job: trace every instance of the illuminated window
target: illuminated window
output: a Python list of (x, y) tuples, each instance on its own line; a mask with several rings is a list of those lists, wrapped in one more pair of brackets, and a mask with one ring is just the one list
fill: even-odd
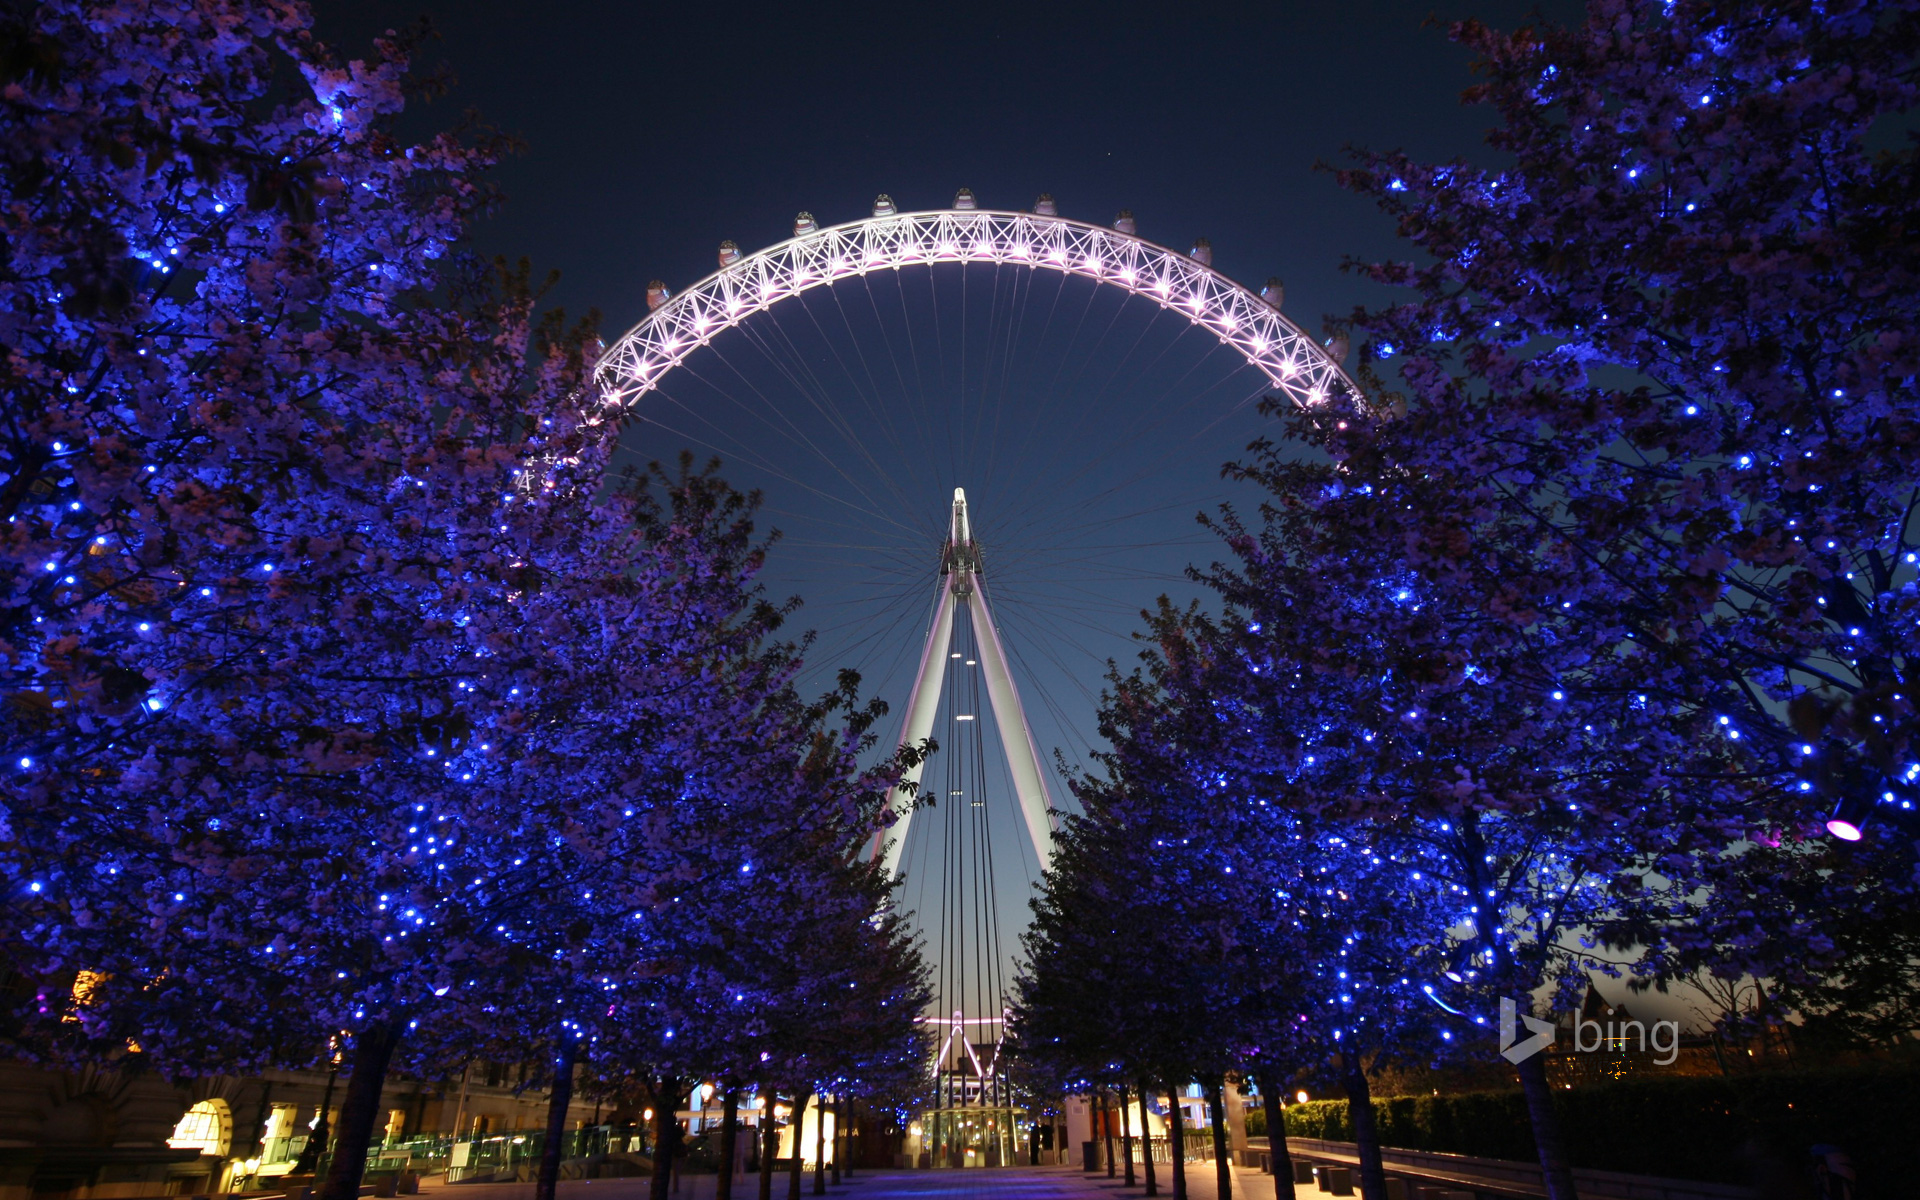
[(231, 1132), (231, 1119), (230, 1112), (224, 1100), (214, 1099), (197, 1103), (187, 1110), (168, 1139), (168, 1146), (177, 1149), (196, 1149), (203, 1155), (223, 1156), (227, 1153)]

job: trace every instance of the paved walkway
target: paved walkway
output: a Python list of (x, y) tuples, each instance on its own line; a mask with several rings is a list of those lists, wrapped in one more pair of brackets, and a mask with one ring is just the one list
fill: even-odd
[[(1061, 1167), (861, 1172), (828, 1191), (829, 1200), (1117, 1200), (1137, 1200), (1145, 1194), (1141, 1183), (1128, 1189), (1121, 1180)], [(642, 1179), (562, 1181), (557, 1200), (647, 1200), (650, 1180)], [(457, 1184), (423, 1187), (422, 1194), (434, 1200), (532, 1200), (532, 1184)], [(1254, 1170), (1236, 1169), (1232, 1200), (1274, 1200), (1273, 1179)], [(1189, 1200), (1219, 1200), (1212, 1163), (1188, 1163), (1187, 1178)], [(676, 1200), (713, 1200), (714, 1176), (686, 1176), (673, 1194)], [(733, 1200), (757, 1200), (757, 1177), (736, 1180)], [(1158, 1200), (1171, 1200), (1171, 1187), (1166, 1164), (1157, 1164)], [(783, 1176), (775, 1180), (774, 1200), (786, 1200), (788, 1180)], [(803, 1183), (802, 1200), (812, 1198), (810, 1174)]]

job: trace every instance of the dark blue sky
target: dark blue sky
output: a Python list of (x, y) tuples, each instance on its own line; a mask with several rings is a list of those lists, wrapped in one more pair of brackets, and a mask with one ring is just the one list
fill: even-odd
[[(610, 340), (643, 316), (649, 279), (683, 288), (709, 273), (722, 238), (751, 251), (786, 238), (801, 208), (828, 225), (864, 216), (880, 191), (906, 210), (946, 207), (964, 185), (988, 208), (1024, 209), (1049, 191), (1063, 215), (1105, 225), (1130, 208), (1144, 237), (1183, 250), (1208, 236), (1219, 271), (1256, 287), (1271, 274), (1287, 280), (1287, 314), (1316, 335), (1325, 316), (1384, 298), (1339, 268), (1344, 257), (1395, 254), (1388, 223), (1315, 164), (1340, 161), (1347, 144), (1403, 148), (1425, 158), (1480, 157), (1487, 113), (1458, 103), (1473, 76), (1424, 3), (1075, 5), (615, 4), (416, 0), (317, 0), (318, 32), (350, 54), (377, 30), (429, 14), (441, 36), (426, 52), (460, 81), (419, 126), (452, 124), (467, 107), (527, 143), (498, 173), (508, 204), (475, 234), (479, 247), (563, 273), (555, 299), (576, 313), (598, 307)], [(1192, 514), (1235, 496), (1218, 469), (1264, 427), (1251, 408), (1263, 380), (1144, 301), (1040, 272), (953, 267), (838, 285), (786, 303), (699, 352), (650, 402), (624, 441), (636, 463), (691, 447), (725, 457), (729, 478), (765, 490), (769, 522), (784, 531), (767, 585), (807, 600), (798, 624), (820, 630), (816, 681), (849, 664), (900, 714), (918, 656), (951, 489), (968, 489), (997, 612), (1043, 752), (1084, 769), (1104, 660), (1127, 660), (1139, 609), (1161, 592), (1195, 596), (1180, 569), (1215, 554)], [(990, 810), (922, 820), (906, 854), (910, 902), (932, 917), (951, 838), (994, 847), (1003, 955), (1012, 949), (1038, 863), (1024, 841), (990, 723), (955, 724), (949, 711), (935, 728), (949, 754), (971, 760), (964, 791), (987, 794)], [(1470, 0), (1439, 11), (1512, 26), (1533, 10), (1512, 0)], [(1579, 11), (1562, 0), (1546, 9), (1565, 20)]]
[[(499, 173), (511, 202), (480, 242), (564, 273), (559, 298), (574, 310), (597, 305), (613, 331), (644, 315), (644, 284), (656, 276), (681, 287), (707, 273), (723, 237), (750, 249), (783, 238), (799, 208), (832, 223), (863, 215), (876, 192), (890, 192), (903, 208), (944, 207), (958, 186), (971, 186), (989, 207), (1026, 208), (1042, 190), (1057, 196), (1063, 215), (1104, 223), (1121, 207), (1137, 213), (1143, 235), (1170, 245), (1209, 235), (1221, 270), (1246, 282), (1284, 275), (1295, 314), (1317, 332), (1319, 314), (1349, 310), (1363, 292), (1337, 269), (1343, 255), (1388, 252), (1391, 232), (1367, 204), (1343, 194), (1315, 162), (1339, 160), (1346, 144), (1404, 148), (1433, 158), (1477, 154), (1486, 112), (1459, 105), (1469, 60), (1428, 19), (1473, 15), (1504, 26), (1522, 23), (1536, 5), (1508, 0), (1349, 0), (1343, 3), (1139, 4), (544, 3), (515, 0), (316, 0), (319, 33), (349, 51), (379, 29), (429, 15), (441, 37), (427, 52), (453, 69), (460, 83), (438, 106), (445, 122), (469, 106), (529, 147)], [(1562, 19), (1579, 9), (1561, 0), (1543, 8)]]

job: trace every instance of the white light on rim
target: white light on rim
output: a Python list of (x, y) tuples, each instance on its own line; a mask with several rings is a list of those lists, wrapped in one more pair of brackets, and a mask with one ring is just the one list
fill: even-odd
[[(1147, 295), (1214, 333), (1304, 403), (1326, 402), (1341, 372), (1312, 345), (1295, 339), (1285, 318), (1276, 318), (1243, 289), (1178, 255), (1099, 229), (1025, 215), (968, 212), (961, 214), (898, 214), (784, 243), (731, 264), (633, 329), (604, 363), (606, 395), (622, 406), (658, 387), (661, 378), (716, 330), (800, 292), (859, 274), (931, 262), (1036, 262)], [(632, 386), (620, 388), (615, 375), (626, 375)]]

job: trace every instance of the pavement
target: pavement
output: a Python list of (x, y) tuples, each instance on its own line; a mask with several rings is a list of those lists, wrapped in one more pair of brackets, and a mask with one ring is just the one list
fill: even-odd
[[(826, 1191), (830, 1200), (1070, 1200), (1135, 1200), (1145, 1195), (1143, 1184), (1127, 1187), (1122, 1180), (1063, 1167), (1010, 1167), (951, 1170), (893, 1171), (861, 1171)], [(645, 1178), (564, 1181), (559, 1184), (557, 1200), (648, 1200), (650, 1180)], [(423, 1185), (421, 1194), (434, 1200), (532, 1200), (533, 1184)], [(1255, 1170), (1235, 1168), (1232, 1200), (1274, 1200), (1274, 1179)], [(1186, 1174), (1189, 1200), (1219, 1200), (1213, 1163), (1189, 1162)], [(714, 1200), (714, 1176), (684, 1176), (672, 1194), (675, 1200)], [(736, 1180), (732, 1200), (757, 1200), (757, 1176)], [(1157, 1164), (1158, 1200), (1172, 1200), (1167, 1164)], [(772, 1200), (787, 1200), (787, 1178), (776, 1177)], [(811, 1174), (803, 1181), (802, 1200), (812, 1197)]]

